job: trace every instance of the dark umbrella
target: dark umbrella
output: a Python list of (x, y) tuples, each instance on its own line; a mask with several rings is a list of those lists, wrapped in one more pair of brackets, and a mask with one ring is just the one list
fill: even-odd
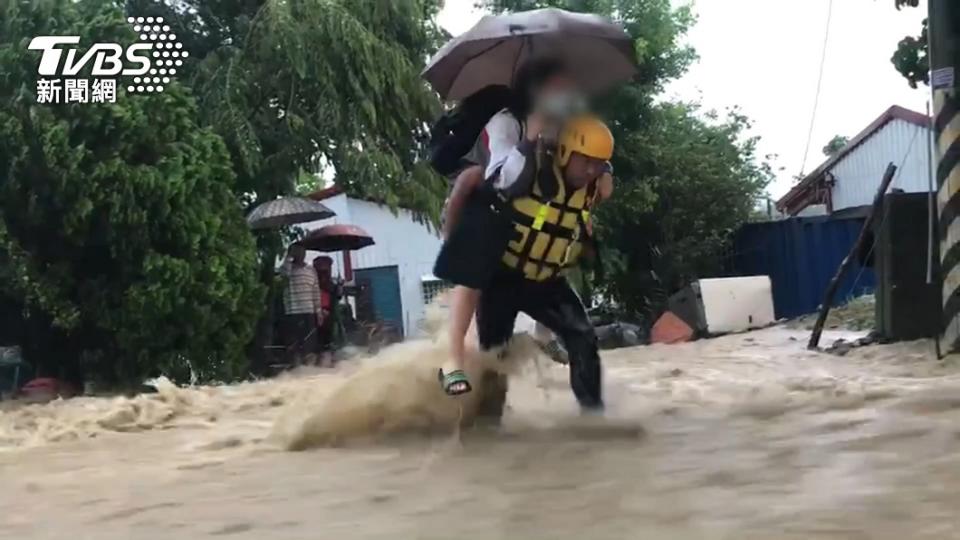
[(633, 40), (621, 26), (600, 15), (576, 13), (554, 8), (483, 17), (473, 28), (444, 45), (429, 62), (422, 75), (444, 99), (460, 100), (491, 84), (511, 86), (518, 67), (530, 57), (553, 57), (565, 61), (574, 76), (589, 90), (600, 90), (632, 78), (636, 71)]
[(283, 197), (262, 204), (253, 209), (247, 217), (247, 223), (253, 229), (265, 229), (274, 228), (324, 219), (335, 216), (334, 212), (324, 205), (316, 201), (300, 197)]
[(354, 225), (342, 224), (333, 224), (309, 232), (304, 239), (299, 242), (305, 249), (324, 252), (331, 252), (349, 250), (356, 250), (375, 244), (373, 238), (364, 230)]

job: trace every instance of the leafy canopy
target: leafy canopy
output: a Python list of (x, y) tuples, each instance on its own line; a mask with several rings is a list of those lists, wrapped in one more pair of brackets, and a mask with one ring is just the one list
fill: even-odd
[[(907, 36), (900, 41), (891, 60), (896, 70), (906, 78), (911, 88), (917, 88), (920, 83), (929, 84), (930, 63), (928, 34), (929, 30), (928, 19), (923, 20), (920, 36)], [(895, 5), (898, 10), (904, 7), (911, 7), (915, 8), (919, 6), (919, 0), (895, 0)]]
[(419, 70), (442, 36), (434, 21), (440, 0), (266, 0), (186, 0), (163, 4), (148, 0), (129, 0), (129, 13), (166, 15), (195, 58), (186, 74), (200, 104), (200, 121), (221, 135), (229, 148), (238, 182), (236, 191), (252, 204), (295, 192), (297, 180), (305, 174), (325, 173), (350, 194), (375, 198), (390, 204), (408, 206), (424, 217), (436, 220), (446, 185), (417, 160), (428, 124), (440, 110), (437, 98), (419, 78)]
[(849, 138), (845, 136), (836, 135), (823, 147), (822, 151), (825, 156), (831, 157), (837, 153), (849, 143)]
[(101, 2), (58, 0), (45, 2), (12, 2), (0, 14), (0, 102), (0, 115), (0, 304), (19, 308), (34, 361), (53, 376), (82, 369), (113, 382), (139, 382), (145, 376), (164, 373), (176, 378), (231, 378), (243, 373), (243, 352), (262, 303), (262, 290), (256, 281), (255, 247), (234, 194), (235, 179), (227, 151), (220, 137), (196, 124), (197, 106), (180, 85), (171, 83), (162, 94), (127, 95), (120, 80), (116, 104), (38, 105), (35, 94), (39, 53), (27, 49), (28, 40), (37, 35), (81, 35), (86, 42), (132, 43), (136, 38), (119, 7)]

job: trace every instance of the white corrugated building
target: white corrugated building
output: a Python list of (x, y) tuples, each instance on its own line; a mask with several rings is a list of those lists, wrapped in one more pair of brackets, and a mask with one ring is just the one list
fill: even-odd
[[(351, 259), (355, 282), (364, 282), (371, 288), (373, 308), (378, 319), (403, 326), (403, 336), (416, 336), (421, 334), (426, 305), (441, 288), (440, 282), (432, 278), (432, 268), (441, 244), (439, 233), (432, 226), (418, 222), (409, 210), (399, 209), (395, 212), (385, 205), (349, 197), (335, 186), (311, 194), (310, 198), (320, 201), (336, 213), (334, 217), (325, 220), (302, 224), (303, 229), (312, 230), (329, 224), (351, 224), (361, 227), (374, 238), (374, 245), (352, 252)], [(334, 259), (334, 274), (343, 276), (344, 262), (342, 253), (328, 253)], [(308, 260), (322, 254), (310, 251)]]
[(885, 170), (891, 161), (901, 168), (890, 188), (910, 192), (929, 192), (930, 158), (928, 140), (930, 132), (930, 119), (925, 115), (894, 105), (854, 138), (843, 148), (802, 180), (776, 203), (779, 211), (792, 216), (821, 213), (832, 214), (839, 212), (849, 213), (872, 204)]

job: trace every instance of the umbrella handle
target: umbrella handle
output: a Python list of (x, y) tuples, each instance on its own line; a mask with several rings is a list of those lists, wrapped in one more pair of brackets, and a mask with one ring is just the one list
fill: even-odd
[[(520, 67), (520, 64), (519, 60), (525, 48), (529, 47), (530, 51), (529, 58), (533, 53), (533, 42), (530, 36), (525, 36), (523, 39), (523, 45), (519, 47), (514, 62), (513, 71), (510, 85), (511, 89), (515, 89), (517, 82), (516, 78)], [(517, 32), (525, 30), (527, 26), (514, 24), (509, 26), (509, 32), (513, 35)]]
[(350, 282), (353, 280), (353, 270), (352, 265), (351, 254), (350, 250), (344, 250), (342, 254), (344, 265), (343, 263), (344, 269), (343, 267), (344, 277), (345, 281)]

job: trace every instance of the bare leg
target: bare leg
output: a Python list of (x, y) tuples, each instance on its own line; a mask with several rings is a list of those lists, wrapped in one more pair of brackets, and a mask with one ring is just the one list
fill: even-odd
[[(449, 332), (450, 359), (440, 370), (446, 375), (457, 372), (463, 372), (465, 360), (465, 339), (479, 300), (480, 291), (457, 285), (451, 292), (451, 316)], [(449, 238), (450, 233), (458, 222), (463, 208), (470, 195), (483, 181), (483, 169), (479, 166), (472, 166), (465, 169), (458, 175), (449, 199), (446, 204), (443, 231), (444, 238)], [(466, 392), (470, 388), (464, 374), (459, 380), (444, 383), (446, 392), (454, 395)]]
[[(464, 369), (465, 361), (465, 339), (480, 297), (480, 290), (457, 286), (452, 290), (451, 317), (449, 335), (449, 342), (451, 354), (450, 360), (443, 368), (444, 374)], [(456, 382), (451, 384), (448, 390), (455, 393), (465, 390), (467, 382)]]

